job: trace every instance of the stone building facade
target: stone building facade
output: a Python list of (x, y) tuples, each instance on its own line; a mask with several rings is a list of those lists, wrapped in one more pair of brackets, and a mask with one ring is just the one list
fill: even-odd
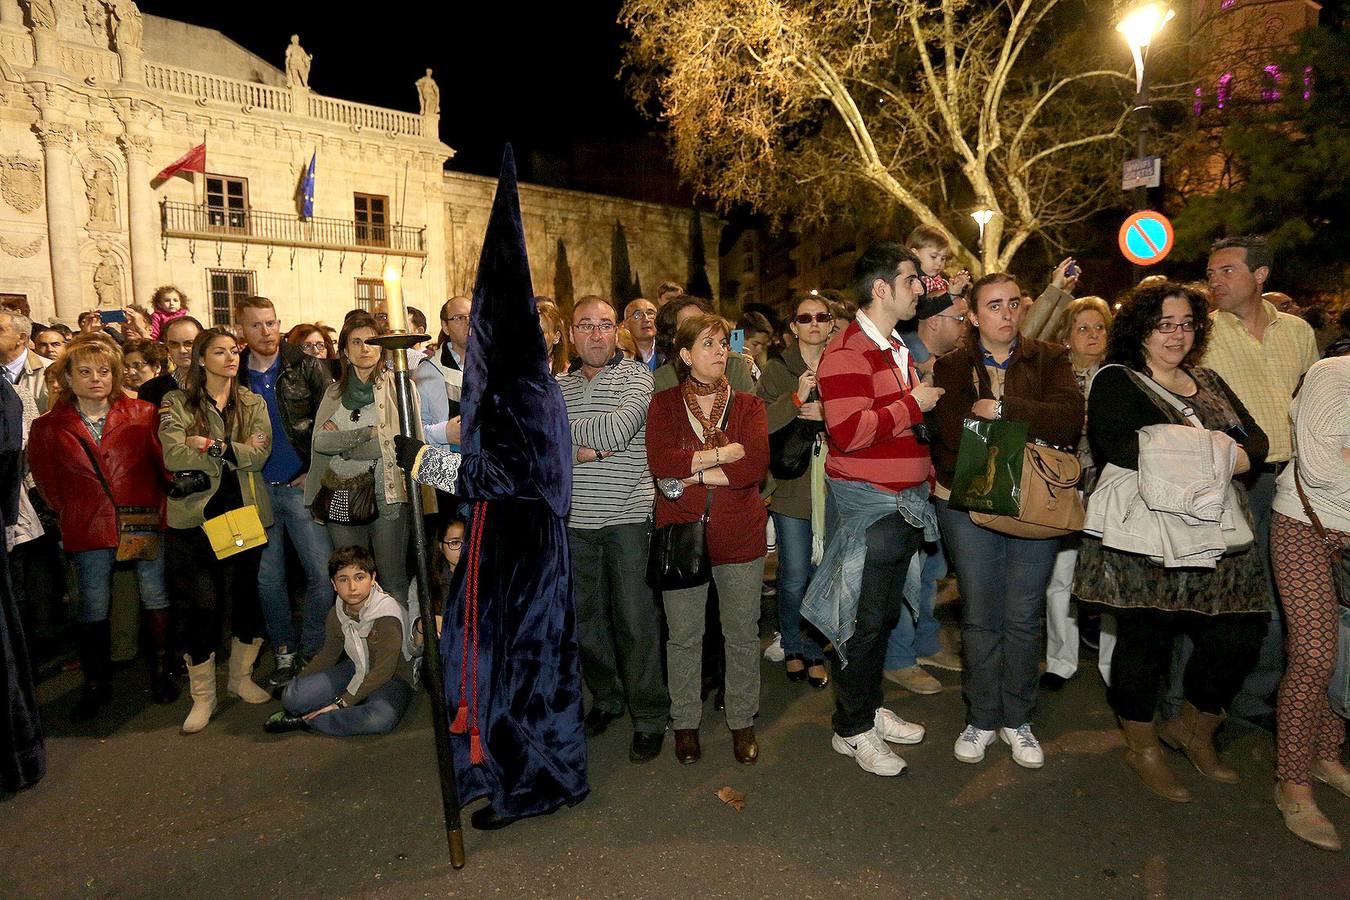
[[(191, 312), (203, 321), (228, 322), (233, 299), (252, 292), (273, 298), (284, 322), (337, 321), (353, 306), (371, 306), (383, 298), (382, 272), (390, 264), (401, 272), (406, 301), (431, 313), (447, 295), (469, 291), (495, 181), (446, 170), (454, 151), (440, 140), (439, 92), (430, 71), (407, 92), (420, 101), (418, 113), (382, 108), (319, 95), (308, 87), (313, 60), (294, 37), (279, 68), (213, 30), (142, 14), (130, 0), (0, 0), (0, 294), (25, 296), (37, 320), (74, 323), (80, 311), (148, 302), (156, 286), (173, 282), (189, 296)], [(624, 224), (632, 268), (656, 282), (687, 270), (689, 210), (523, 184), (522, 197), (537, 292), (551, 294), (562, 262), (577, 293), (609, 293), (611, 238), (616, 221)], [(207, 172), (157, 179), (155, 174), (204, 140)], [(312, 216), (301, 215), (303, 176), (312, 156), (317, 161)], [(716, 258), (718, 220), (705, 216), (703, 231)]]

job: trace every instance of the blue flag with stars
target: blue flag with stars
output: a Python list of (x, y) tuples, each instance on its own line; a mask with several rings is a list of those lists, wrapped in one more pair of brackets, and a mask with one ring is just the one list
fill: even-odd
[(313, 210), (315, 186), (315, 179), (317, 150), (313, 152), (301, 185), (301, 217), (309, 218), (313, 216)]

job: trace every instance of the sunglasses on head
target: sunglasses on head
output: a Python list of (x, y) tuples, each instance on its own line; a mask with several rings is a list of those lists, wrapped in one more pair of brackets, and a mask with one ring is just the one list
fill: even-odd
[(826, 323), (832, 321), (833, 315), (827, 312), (819, 312), (814, 314), (802, 313), (795, 316), (793, 320), (799, 324), (809, 324), (813, 322), (820, 323)]

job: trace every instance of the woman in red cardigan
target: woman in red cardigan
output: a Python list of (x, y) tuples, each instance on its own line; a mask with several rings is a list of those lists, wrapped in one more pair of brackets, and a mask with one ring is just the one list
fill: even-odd
[[(33, 422), (28, 448), (30, 468), (43, 499), (58, 513), (63, 546), (72, 558), (79, 585), (79, 652), (85, 687), (71, 714), (75, 721), (91, 720), (110, 699), (110, 639), (109, 616), (112, 576), (119, 539), (117, 507), (135, 509), (156, 522), (150, 531), (162, 531), (165, 501), (156, 409), (148, 403), (127, 396), (122, 387), (123, 357), (117, 345), (101, 334), (78, 336), (50, 368), (60, 388), (51, 410)], [(135, 561), (142, 603), (155, 654), (152, 664), (152, 696), (157, 703), (173, 703), (179, 691), (170, 673), (168, 596), (166, 591), (163, 548), (159, 546), (155, 558)]]
[[(767, 421), (763, 402), (753, 394), (733, 391), (725, 376), (730, 325), (717, 315), (699, 315), (682, 323), (674, 345), (680, 385), (653, 395), (647, 416), (647, 454), (652, 477), (679, 480), (684, 489), (675, 500), (658, 491), (655, 506), (655, 527), (699, 520), (711, 493), (711, 505), (706, 531), (709, 557), (718, 592), (725, 649), (725, 713), (737, 761), (753, 765), (759, 756), (752, 722), (758, 710), (760, 680), (758, 627), (767, 513), (758, 491), (768, 467)], [(681, 763), (694, 763), (700, 756), (698, 729), (701, 717), (701, 654), (708, 586), (663, 592), (668, 628), (667, 663), (676, 756)]]

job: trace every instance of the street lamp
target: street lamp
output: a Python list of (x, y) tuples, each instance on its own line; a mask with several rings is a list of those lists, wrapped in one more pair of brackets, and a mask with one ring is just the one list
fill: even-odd
[(986, 207), (980, 207), (970, 213), (971, 218), (975, 220), (979, 228), (979, 236), (981, 247), (981, 254), (983, 254), (983, 238), (985, 227), (995, 214), (993, 210)]
[[(1145, 62), (1146, 52), (1149, 46), (1171, 19), (1175, 17), (1175, 12), (1163, 2), (1150, 2), (1135, 7), (1128, 12), (1116, 26), (1116, 30), (1123, 36), (1131, 50), (1135, 66), (1136, 82), (1136, 98), (1134, 110), (1137, 126), (1137, 139), (1136, 155), (1140, 160), (1147, 156), (1148, 137), (1151, 121), (1151, 111), (1149, 103), (1149, 87)], [(1147, 187), (1140, 186), (1134, 189), (1136, 210), (1147, 209)]]

